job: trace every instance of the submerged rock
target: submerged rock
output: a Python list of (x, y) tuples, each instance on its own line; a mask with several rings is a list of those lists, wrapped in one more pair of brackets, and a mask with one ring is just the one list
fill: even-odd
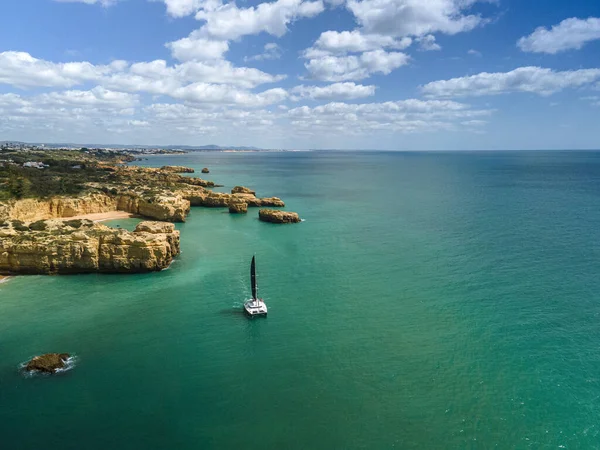
[(205, 174), (210, 173), (209, 169), (205, 167), (206, 168), (203, 168), (201, 172)]
[(259, 212), (259, 218), (261, 221), (273, 223), (295, 223), (302, 222), (298, 214), (294, 212), (289, 212), (276, 210), (266, 209), (260, 209)]
[(33, 358), (25, 365), (25, 370), (46, 373), (56, 373), (57, 370), (65, 368), (67, 360), (71, 356), (67, 353), (48, 353)]

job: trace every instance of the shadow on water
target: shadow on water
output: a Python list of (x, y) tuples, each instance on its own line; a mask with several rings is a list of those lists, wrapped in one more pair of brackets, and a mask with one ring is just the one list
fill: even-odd
[(223, 309), (219, 311), (219, 314), (223, 316), (236, 317), (242, 317), (246, 318), (246, 314), (243, 310), (243, 306), (232, 308)]

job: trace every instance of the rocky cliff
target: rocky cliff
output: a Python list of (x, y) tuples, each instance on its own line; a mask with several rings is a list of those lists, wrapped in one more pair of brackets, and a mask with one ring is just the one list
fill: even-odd
[(26, 222), (56, 218), (65, 218), (89, 214), (116, 211), (123, 211), (153, 219), (174, 222), (183, 222), (190, 209), (190, 202), (180, 195), (169, 192), (163, 194), (147, 195), (130, 192), (114, 195), (99, 192), (86, 194), (79, 197), (56, 197), (45, 200), (32, 199), (14, 200), (0, 204), (0, 220), (14, 219)]
[(13, 220), (0, 224), (0, 274), (55, 274), (100, 272), (107, 273), (128, 273), (158, 271), (168, 267), (179, 252), (179, 232), (175, 230), (173, 224), (158, 222), (141, 222), (133, 233), (123, 229), (114, 229), (86, 220), (73, 220), (67, 221), (55, 220), (39, 221), (29, 224)]

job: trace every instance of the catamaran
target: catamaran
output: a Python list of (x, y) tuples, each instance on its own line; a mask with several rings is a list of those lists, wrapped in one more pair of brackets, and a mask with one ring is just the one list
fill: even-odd
[(251, 316), (267, 316), (267, 307), (263, 300), (257, 297), (257, 293), (256, 272), (255, 257), (253, 256), (251, 264), (251, 276), (252, 298), (245, 303), (244, 306), (246, 313)]

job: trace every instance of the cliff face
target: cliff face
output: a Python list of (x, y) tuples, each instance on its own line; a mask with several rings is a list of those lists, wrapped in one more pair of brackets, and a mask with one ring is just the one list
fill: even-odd
[(179, 251), (179, 232), (175, 230), (173, 224), (146, 222), (140, 223), (134, 232), (111, 228), (85, 220), (60, 221), (50, 220), (36, 222), (32, 229), (25, 230), (25, 225), (14, 222), (4, 222), (0, 228), (0, 274), (56, 274), (100, 272), (107, 273), (128, 273), (157, 271), (168, 267)]
[(26, 222), (55, 218), (65, 218), (87, 214), (107, 212), (119, 210), (154, 219), (175, 222), (183, 222), (190, 209), (190, 202), (179, 195), (174, 194), (166, 195), (141, 196), (132, 192), (118, 195), (111, 195), (100, 193), (94, 193), (79, 197), (57, 197), (46, 200), (27, 199), (8, 202), (0, 206), (0, 220), (14, 219)]

